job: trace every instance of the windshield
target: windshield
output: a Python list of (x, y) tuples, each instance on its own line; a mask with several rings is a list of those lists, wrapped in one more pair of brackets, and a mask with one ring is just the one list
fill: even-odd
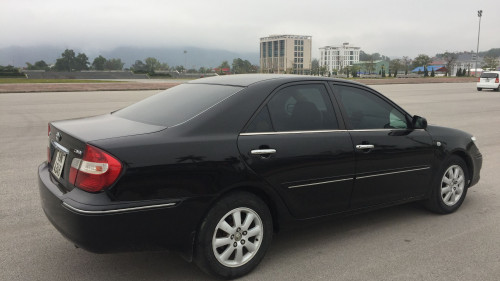
[(169, 127), (182, 123), (192, 118), (239, 91), (242, 87), (202, 84), (182, 84), (150, 97), (113, 113), (116, 116), (143, 123)]

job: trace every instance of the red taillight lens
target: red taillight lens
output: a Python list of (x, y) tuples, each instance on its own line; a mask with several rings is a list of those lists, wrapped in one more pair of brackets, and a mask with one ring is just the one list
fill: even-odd
[(91, 192), (95, 192), (100, 191), (114, 183), (120, 174), (122, 167), (121, 163), (117, 159), (100, 149), (90, 145), (86, 145), (83, 159), (76, 158), (72, 160), (69, 177), (69, 181), (79, 188)]
[(481, 82), (481, 78), (478, 78), (478, 82)]
[(498, 76), (495, 81), (495, 83), (500, 83), (499, 80)]

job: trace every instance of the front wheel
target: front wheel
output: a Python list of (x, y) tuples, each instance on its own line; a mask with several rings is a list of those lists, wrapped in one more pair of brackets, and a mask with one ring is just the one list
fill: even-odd
[(236, 278), (245, 275), (256, 267), (262, 259), (270, 244), (273, 232), (272, 218), (268, 206), (258, 197), (248, 192), (237, 192), (224, 197), (216, 203), (208, 213), (201, 225), (195, 248), (195, 261), (200, 268), (209, 274), (228, 279)]
[(451, 213), (457, 210), (461, 205), (465, 198), (467, 192), (469, 175), (466, 164), (464, 160), (456, 155), (452, 155), (444, 164), (440, 171), (437, 179), (433, 185), (430, 198), (426, 202), (426, 207), (432, 211), (443, 214)]

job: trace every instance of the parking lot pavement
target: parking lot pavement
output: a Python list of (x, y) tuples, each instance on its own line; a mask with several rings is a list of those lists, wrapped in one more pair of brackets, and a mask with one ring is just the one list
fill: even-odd
[[(496, 178), (500, 160), (500, 93), (489, 91), (476, 92), (474, 83), (454, 84), (379, 85), (373, 86), (411, 113), (426, 117), (430, 123), (462, 129), (475, 135), (484, 158), (481, 180), (478, 185), (471, 188), (461, 209), (454, 214), (443, 216), (430, 213), (416, 204), (409, 204), (313, 225), (275, 235), (270, 250), (259, 267), (241, 280), (485, 280), (500, 280), (500, 195)], [(57, 232), (44, 215), (39, 202), (36, 171), (39, 164), (45, 160), (47, 140), (47, 122), (54, 120), (101, 114), (116, 110), (159, 91), (114, 91), (110, 92), (9, 93), (0, 95), (0, 280), (208, 280), (207, 276), (194, 265), (186, 262), (174, 253), (156, 252), (128, 253), (97, 255), (75, 248)]]

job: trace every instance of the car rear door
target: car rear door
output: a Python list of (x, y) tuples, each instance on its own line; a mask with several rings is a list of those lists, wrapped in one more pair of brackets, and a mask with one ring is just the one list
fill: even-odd
[(348, 209), (354, 178), (354, 155), (352, 142), (348, 133), (338, 121), (339, 113), (334, 107), (329, 96), (327, 83), (319, 82), (311, 82), (283, 86), (274, 92), (249, 123), (246, 129), (238, 138), (239, 149), (248, 166), (279, 193), (294, 216), (300, 218), (314, 217), (341, 211)]
[(353, 142), (356, 160), (356, 177), (353, 192), (351, 205), (353, 209), (393, 202), (423, 195), (428, 188), (432, 173), (431, 167), (433, 156), (432, 138), (425, 130), (411, 128), (409, 115), (396, 105), (381, 95), (365, 87), (338, 83), (332, 85), (335, 98), (338, 102), (348, 130)]

